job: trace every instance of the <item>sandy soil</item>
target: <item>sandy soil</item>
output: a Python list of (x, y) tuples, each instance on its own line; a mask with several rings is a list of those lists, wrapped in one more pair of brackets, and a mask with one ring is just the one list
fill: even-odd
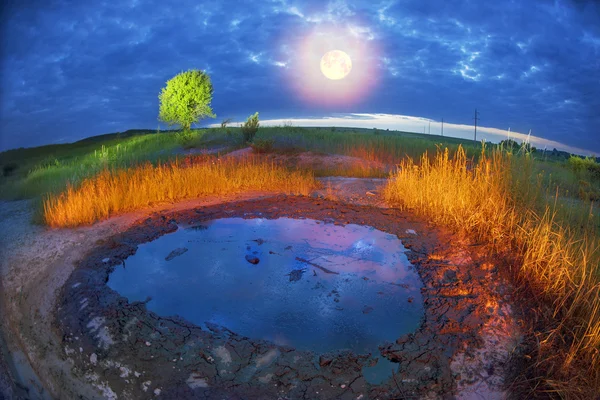
[(257, 154), (253, 152), (252, 148), (245, 148), (225, 154), (222, 158), (241, 158), (254, 156), (278, 163), (297, 168), (315, 170), (320, 169), (334, 171), (337, 169), (341, 170), (354, 168), (359, 169), (372, 169), (381, 171), (386, 173), (392, 171), (394, 167), (393, 165), (387, 165), (380, 162), (367, 160), (357, 157), (342, 155), (321, 154), (312, 152), (303, 152), (295, 154), (281, 154), (275, 153), (261, 154)]
[[(249, 200), (269, 201), (265, 193), (249, 193), (244, 195), (164, 204), (104, 221), (89, 227), (51, 230), (31, 224), (31, 204), (26, 201), (0, 203), (0, 234), (2, 250), (1, 277), (2, 337), (6, 354), (12, 355), (0, 363), (0, 389), (7, 398), (169, 398), (168, 393), (177, 393), (175, 387), (159, 386), (160, 375), (151, 383), (120, 361), (119, 347), (128, 343), (109, 344), (105, 352), (93, 348), (101, 349), (102, 331), (117, 337), (115, 330), (124, 329), (107, 320), (105, 315), (87, 315), (82, 329), (73, 337), (64, 332), (65, 325), (57, 322), (57, 315), (73, 305), (67, 301), (70, 286), (65, 287), (75, 269), (110, 238), (144, 225), (150, 215), (155, 223), (162, 215), (176, 215), (182, 219), (187, 209), (200, 209)], [(399, 392), (410, 390), (422, 398), (505, 398), (502, 389), (504, 371), (512, 350), (518, 344), (519, 335), (511, 314), (507, 287), (498, 276), (496, 265), (477, 250), (448, 233), (442, 234), (409, 216), (403, 216), (403, 241), (412, 242), (412, 254), (423, 279), (431, 290), (426, 305), (430, 317), (418, 333), (401, 338), (381, 351), (390, 360), (399, 362), (407, 376), (402, 382), (394, 382)], [(326, 178), (322, 189), (313, 194), (312, 205), (327, 204), (336, 219), (342, 222), (351, 214), (359, 224), (362, 218), (352, 207), (370, 207), (374, 211), (383, 206), (379, 186), (385, 181), (348, 178)], [(190, 373), (182, 383), (190, 398), (206, 398), (207, 376)], [(356, 399), (387, 398), (384, 393), (376, 394), (357, 387), (347, 392)], [(410, 381), (411, 375), (424, 380), (433, 378), (438, 385), (426, 392)], [(152, 318), (142, 307), (136, 317)], [(261, 358), (260, 367), (271, 368), (266, 359)], [(229, 337), (219, 339), (221, 344), (232, 343)], [(269, 373), (265, 371), (262, 379), (270, 382)], [(7, 384), (7, 373), (15, 383)], [(273, 354), (267, 349), (261, 357)], [(210, 363), (210, 353), (203, 362)], [(140, 338), (149, 333), (139, 331)]]

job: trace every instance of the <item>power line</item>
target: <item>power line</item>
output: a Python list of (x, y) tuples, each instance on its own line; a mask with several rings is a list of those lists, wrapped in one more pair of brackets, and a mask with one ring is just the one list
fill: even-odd
[(474, 141), (477, 142), (477, 122), (480, 118), (478, 116), (479, 113), (478, 113), (477, 109), (475, 109), (475, 113), (474, 120), (475, 121), (474, 126)]

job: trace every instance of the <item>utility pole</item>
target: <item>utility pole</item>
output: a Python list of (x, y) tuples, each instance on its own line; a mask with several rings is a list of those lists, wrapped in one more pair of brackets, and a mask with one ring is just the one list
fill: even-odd
[(442, 138), (444, 136), (443, 133), (444, 120), (442, 117), (441, 126), (441, 134)]
[(475, 109), (475, 113), (474, 120), (475, 121), (474, 128), (474, 141), (477, 142), (477, 135), (476, 137), (477, 129), (477, 121), (479, 120), (478, 113), (477, 109)]
[(430, 126), (431, 128), (431, 122), (429, 122), (428, 131), (429, 136), (431, 133)]

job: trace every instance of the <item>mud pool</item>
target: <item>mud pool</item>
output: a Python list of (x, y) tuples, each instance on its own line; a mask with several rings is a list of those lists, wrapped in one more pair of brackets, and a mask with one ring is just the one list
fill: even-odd
[[(423, 316), (421, 292), (422, 282), (405, 255), (406, 250), (397, 236), (369, 227), (351, 224), (343, 226), (307, 219), (280, 218), (275, 220), (261, 219), (223, 218), (179, 229), (156, 240), (139, 246), (138, 251), (110, 275), (107, 285), (132, 301), (147, 301), (147, 308), (162, 316), (177, 315), (202, 327), (207, 322), (223, 326), (243, 336), (271, 341), (276, 344), (319, 353), (347, 349), (359, 354), (378, 354), (378, 346), (417, 329)], [(365, 368), (365, 378), (374, 383), (388, 377), (394, 364), (382, 359), (375, 367)]]
[[(501, 398), (502, 371), (513, 344), (508, 337), (513, 330), (494, 261), (462, 247), (455, 237), (399, 211), (296, 196), (278, 196), (207, 204), (151, 214), (109, 235), (103, 234), (89, 240), (84, 258), (78, 258), (60, 290), (48, 326), (61, 337), (54, 351), (73, 375), (52, 369), (47, 381), (59, 380), (56, 398), (78, 398), (83, 384), (112, 398), (173, 398), (184, 399), (249, 398), (348, 399), (449, 398), (452, 394), (481, 395), (486, 398)], [(396, 320), (376, 314), (390, 308)], [(325, 333), (343, 327), (332, 341)], [(275, 227), (287, 219), (296, 226)], [(40, 324), (32, 326), (30, 334), (39, 331)], [(412, 312), (415, 325), (409, 327)], [(228, 299), (237, 295), (237, 303)], [(26, 315), (35, 315), (33, 307)]]

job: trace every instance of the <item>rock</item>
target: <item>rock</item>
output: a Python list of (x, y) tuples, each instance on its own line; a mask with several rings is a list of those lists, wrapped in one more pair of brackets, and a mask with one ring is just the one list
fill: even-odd
[(186, 248), (178, 248), (168, 253), (170, 254), (166, 257), (165, 258), (166, 261), (169, 261), (175, 258), (176, 257), (181, 255), (188, 251), (188, 249)]
[(319, 363), (320, 367), (324, 367), (330, 365), (332, 362), (332, 358), (324, 356), (320, 356), (319, 359)]
[(449, 269), (444, 272), (444, 281), (449, 282), (455, 282), (457, 279), (457, 275), (456, 271)]
[(246, 255), (245, 258), (248, 262), (254, 265), (258, 264), (260, 261), (260, 259), (258, 257), (250, 255)]
[(289, 280), (290, 282), (299, 281), (306, 270), (306, 269), (297, 269), (292, 271), (288, 274), (289, 276)]

